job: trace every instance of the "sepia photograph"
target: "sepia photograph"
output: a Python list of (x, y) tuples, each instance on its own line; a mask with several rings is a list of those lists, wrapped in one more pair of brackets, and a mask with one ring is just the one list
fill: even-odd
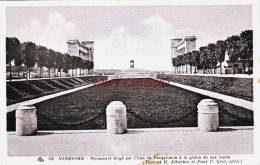
[[(7, 157), (35, 157), (35, 163), (54, 160), (86, 160), (95, 162), (100, 160), (112, 163), (118, 159), (126, 160), (131, 159), (143, 164), (243, 164), (238, 160), (234, 160), (228, 155), (255, 155), (254, 140), (254, 77), (255, 71), (253, 54), (253, 7), (251, 3), (238, 5), (227, 4), (221, 5), (106, 5), (59, 6), (49, 5), (14, 6), (10, 5), (5, 7), (5, 64), (2, 68), (6, 74), (1, 76), (5, 80), (6, 100), (1, 100), (6, 107), (5, 114), (7, 145)], [(205, 158), (199, 155), (218, 155)]]

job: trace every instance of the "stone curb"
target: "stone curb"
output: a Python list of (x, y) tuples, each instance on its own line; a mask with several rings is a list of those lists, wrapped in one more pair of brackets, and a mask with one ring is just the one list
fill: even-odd
[[(138, 128), (134, 129), (134, 128), (127, 129), (128, 133), (135, 132), (159, 132), (178, 131), (198, 131), (198, 127), (175, 127), (173, 128)], [(39, 134), (75, 134), (94, 133), (107, 133), (107, 130), (105, 129), (97, 129), (95, 130), (54, 130), (38, 131)], [(222, 126), (224, 127), (219, 127), (220, 130), (229, 130), (233, 131), (238, 130), (254, 130), (254, 126)], [(15, 135), (15, 131), (8, 131), (7, 134), (10, 135)], [(213, 133), (218, 133), (216, 132), (210, 132)]]

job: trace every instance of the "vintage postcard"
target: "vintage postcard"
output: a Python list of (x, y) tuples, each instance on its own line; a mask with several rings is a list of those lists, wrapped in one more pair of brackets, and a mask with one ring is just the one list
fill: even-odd
[(1, 98), (1, 165), (16, 164), (129, 164), (168, 165), (172, 164), (193, 165), (209, 164), (214, 165), (248, 165), (259, 164), (259, 135), (258, 108), (260, 75), (259, 38), (259, 1), (200, 1), (118, 1), (0, 1), (1, 80), (2, 85)]

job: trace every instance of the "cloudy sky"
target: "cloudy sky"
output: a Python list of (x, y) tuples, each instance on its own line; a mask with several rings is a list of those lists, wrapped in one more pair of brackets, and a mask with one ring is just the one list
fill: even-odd
[(96, 69), (125, 69), (129, 67), (129, 61), (133, 59), (137, 68), (156, 70), (171, 70), (171, 58), (170, 39), (172, 38), (193, 35), (197, 37), (197, 48), (219, 40), (224, 40), (229, 36), (240, 33), (242, 30), (252, 29), (252, 25), (251, 6), (242, 6), (234, 5), (232, 6), (167, 6), (111, 7), (27, 7), (7, 8), (7, 23), (6, 28), (8, 37), (17, 37), (21, 42), (32, 41), (39, 45), (45, 46), (61, 52), (67, 52), (67, 46), (66, 41), (70, 39), (77, 39), (81, 41), (86, 41), (90, 40), (95, 42), (94, 60)]

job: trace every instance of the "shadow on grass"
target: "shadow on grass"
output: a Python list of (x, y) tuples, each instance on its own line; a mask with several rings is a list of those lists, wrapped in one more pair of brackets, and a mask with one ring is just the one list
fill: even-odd
[(34, 135), (39, 136), (44, 136), (56, 134), (52, 132), (38, 132), (38, 133)]
[(226, 132), (237, 131), (237, 129), (229, 128), (219, 128), (218, 132)]
[[(139, 134), (144, 132), (145, 131), (135, 130), (129, 130), (124, 134)], [(120, 134), (119, 133), (119, 135), (120, 135)]]

